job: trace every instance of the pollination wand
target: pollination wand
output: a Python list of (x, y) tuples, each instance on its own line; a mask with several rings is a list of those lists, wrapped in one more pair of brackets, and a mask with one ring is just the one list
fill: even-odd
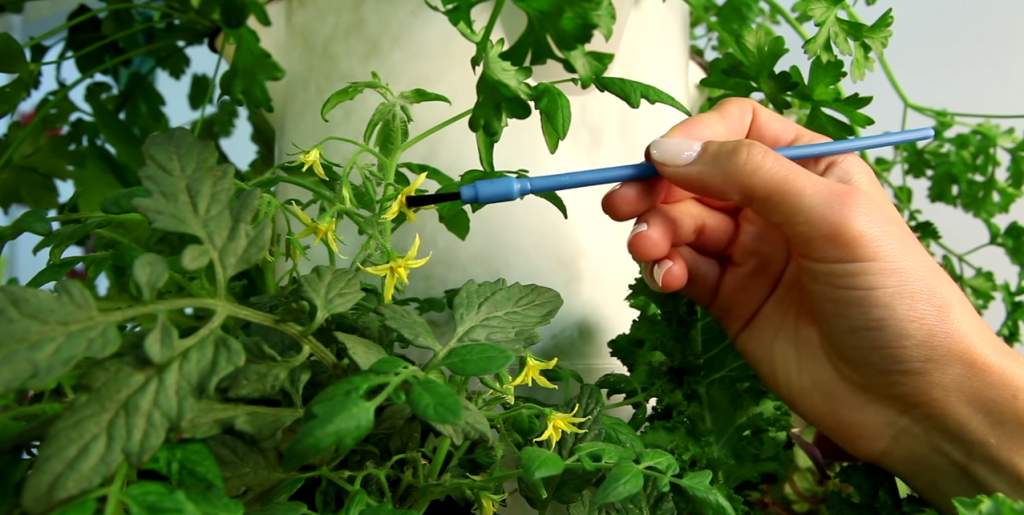
[[(535, 177), (503, 177), (481, 180), (463, 186), (456, 192), (407, 196), (406, 201), (409, 208), (422, 207), (447, 202), (461, 201), (465, 204), (488, 204), (515, 200), (527, 195), (657, 177), (659, 174), (652, 163), (644, 162), (635, 164)], [(829, 142), (776, 148), (775, 151), (784, 157), (792, 160), (814, 158), (891, 146), (925, 140), (933, 138), (935, 133), (932, 127), (921, 128)]]

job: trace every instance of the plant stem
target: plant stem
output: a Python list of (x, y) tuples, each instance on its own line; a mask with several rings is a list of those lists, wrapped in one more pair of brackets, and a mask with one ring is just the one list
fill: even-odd
[(85, 48), (68, 56), (63, 56), (51, 61), (39, 62), (38, 66), (56, 65), (66, 61), (71, 60), (95, 50), (111, 42), (132, 34), (163, 23), (166, 20), (158, 20), (137, 26), (122, 32), (109, 37)]
[(223, 59), (223, 53), (218, 51), (218, 56), (210, 83), (207, 91), (204, 97), (203, 103), (201, 107), (200, 116), (196, 124), (194, 135), (199, 138), (200, 131), (205, 119), (207, 107), (212, 102), (218, 77)]
[(430, 136), (471, 115), (473, 110), (472, 109), (468, 109), (440, 123), (409, 140), (398, 149), (397, 155), (399, 155)]
[(644, 402), (646, 399), (642, 396), (637, 396), (632, 398), (627, 399), (614, 403), (605, 405), (603, 409), (606, 410), (614, 409), (619, 407), (628, 406), (640, 402)]
[(785, 19), (788, 25), (805, 41), (811, 38), (803, 28), (802, 24), (795, 19), (790, 12), (784, 8), (775, 0), (764, 0), (769, 6), (771, 11), (773, 11)]
[(65, 405), (62, 403), (44, 403), (21, 407), (4, 413), (0, 413), (0, 421), (11, 419), (16, 419), (22, 417), (39, 414), (47, 415), (51, 415), (59, 413), (64, 409)]
[(108, 491), (104, 515), (115, 515), (118, 511), (120, 501), (120, 497), (128, 471), (128, 464), (125, 462), (119, 466), (115, 477)]
[(363, 151), (370, 154), (382, 162), (387, 162), (386, 158), (376, 150), (362, 142), (348, 138), (333, 136), (329, 136), (317, 143), (317, 147), (328, 141), (338, 141), (348, 143), (357, 147)]
[(504, 6), (505, 0), (496, 0), (495, 5), (490, 15), (479, 43), (483, 44), (490, 41), (490, 37), (502, 11)]
[(428, 474), (428, 479), (435, 482), (438, 478), (451, 443), (451, 439), (446, 436), (441, 438), (438, 449), (431, 464)]

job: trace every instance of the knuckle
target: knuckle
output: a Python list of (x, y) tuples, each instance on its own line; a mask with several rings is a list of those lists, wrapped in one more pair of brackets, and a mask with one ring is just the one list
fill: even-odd
[(751, 110), (763, 106), (752, 99), (745, 97), (728, 97), (728, 98), (721, 100), (717, 105), (724, 109), (732, 109), (741, 108)]

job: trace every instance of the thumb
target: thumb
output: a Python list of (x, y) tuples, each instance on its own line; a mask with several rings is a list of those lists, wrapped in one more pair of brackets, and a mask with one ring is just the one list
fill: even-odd
[(842, 211), (835, 203), (848, 188), (842, 184), (828, 180), (804, 168), (762, 144), (752, 140), (702, 143), (678, 138), (660, 138), (650, 144), (649, 153), (652, 162), (663, 177), (680, 188), (699, 196), (721, 201), (728, 201), (752, 211), (781, 230), (790, 238), (807, 241), (821, 236)]

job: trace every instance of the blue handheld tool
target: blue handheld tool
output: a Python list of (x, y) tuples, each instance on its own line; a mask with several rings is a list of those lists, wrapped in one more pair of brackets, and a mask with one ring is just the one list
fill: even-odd
[[(481, 180), (461, 187), (458, 192), (410, 196), (406, 198), (408, 207), (419, 207), (453, 201), (468, 203), (487, 204), (515, 200), (525, 195), (657, 177), (658, 173), (653, 164), (645, 162), (634, 164), (545, 176), (516, 178), (508, 177)], [(823, 143), (777, 148), (773, 150), (790, 160), (813, 158), (884, 147), (930, 139), (934, 136), (934, 128), (927, 127), (890, 133)]]

